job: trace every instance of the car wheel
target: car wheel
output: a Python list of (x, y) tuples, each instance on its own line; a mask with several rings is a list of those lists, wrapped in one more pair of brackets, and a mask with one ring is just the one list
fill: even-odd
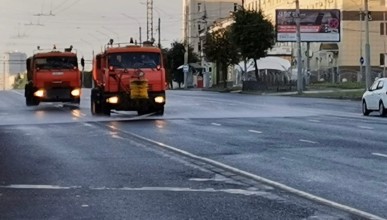
[(362, 105), (362, 112), (364, 116), (368, 116), (369, 115), (371, 111), (367, 109), (367, 105), (365, 100), (363, 100)]
[(382, 101), (380, 101), (379, 106), (379, 115), (381, 116), (385, 116), (386, 114), (386, 110)]

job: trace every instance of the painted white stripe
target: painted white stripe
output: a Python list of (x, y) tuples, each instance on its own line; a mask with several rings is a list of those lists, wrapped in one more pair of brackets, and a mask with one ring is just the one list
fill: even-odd
[(221, 124), (215, 123), (211, 123), (212, 125), (217, 126), (221, 126)]
[(261, 131), (253, 130), (247, 130), (252, 133), (262, 134), (262, 132)]
[(56, 190), (60, 190), (77, 189), (82, 187), (77, 186), (65, 187), (61, 186), (49, 185), (38, 185), (20, 184), (13, 184), (15, 185), (0, 186), (0, 188), (15, 189), (39, 189)]
[(311, 122), (316, 122), (317, 123), (321, 122), (321, 121), (313, 119), (309, 120)]
[[(100, 191), (149, 191), (172, 192), (196, 192), (221, 193), (225, 193), (245, 195), (249, 196), (254, 195), (261, 196), (270, 194), (270, 193), (263, 191), (252, 190), (238, 189), (216, 189), (212, 188), (196, 189), (189, 188), (169, 187), (142, 187), (138, 188), (124, 187), (120, 188), (100, 187), (88, 187), (87, 189), (91, 190)], [(13, 189), (17, 189), (40, 190), (60, 190), (79, 189), (83, 187), (73, 187), (75, 186), (69, 187), (63, 186), (41, 185), (9, 185), (7, 186), (0, 186), (0, 188)], [(86, 204), (82, 204), (81, 207), (90, 207)]]
[(117, 188), (109, 188), (103, 187), (101, 188), (89, 188), (92, 190), (98, 190), (105, 191), (103, 190), (122, 191), (154, 191), (175, 192), (204, 192), (215, 193), (220, 192), (233, 194), (252, 195), (256, 195), (260, 196), (269, 194), (269, 193), (262, 191), (251, 190), (237, 189), (216, 189), (212, 188), (196, 189), (189, 188), (169, 187), (149, 187), (133, 188), (129, 187)]
[(372, 155), (377, 156), (383, 157), (387, 158), (387, 154), (376, 153), (372, 153)]
[(365, 126), (358, 126), (358, 128), (366, 129), (371, 130), (375, 129), (373, 127)]
[(156, 141), (136, 134), (129, 131), (119, 130), (124, 133), (129, 134), (142, 140), (150, 142), (177, 154), (207, 163), (229, 171), (242, 176), (249, 178), (267, 185), (281, 189), (299, 196), (310, 200), (316, 202), (348, 212), (356, 215), (361, 216), (367, 219), (380, 220), (386, 220), (383, 218), (364, 211), (348, 206), (308, 193), (271, 180), (236, 168), (219, 162), (208, 158), (202, 157), (174, 147)]
[(313, 141), (309, 140), (300, 139), (299, 141), (301, 142), (313, 144), (317, 144), (318, 142)]

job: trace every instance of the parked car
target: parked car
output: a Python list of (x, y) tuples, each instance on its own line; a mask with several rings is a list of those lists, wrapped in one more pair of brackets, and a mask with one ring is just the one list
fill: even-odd
[(378, 111), (380, 116), (385, 116), (387, 113), (387, 78), (380, 78), (376, 80), (375, 81), (367, 91), (363, 94), (362, 99), (362, 111), (363, 115), (367, 116), (368, 115), (373, 111)]

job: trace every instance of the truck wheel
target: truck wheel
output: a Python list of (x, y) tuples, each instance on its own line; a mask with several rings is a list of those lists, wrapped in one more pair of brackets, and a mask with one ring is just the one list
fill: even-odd
[(91, 111), (92, 115), (101, 115), (102, 111), (102, 107), (101, 104), (97, 103), (97, 100), (96, 100), (92, 98), (91, 99)]
[(33, 88), (31, 84), (27, 84), (25, 87), (25, 94), (26, 102), (26, 106), (36, 106), (40, 104), (38, 103), (40, 103), (38, 99), (33, 96)]
[(111, 109), (109, 105), (105, 104), (103, 107), (103, 114), (107, 116), (110, 116), (111, 114)]
[(91, 102), (90, 100), (91, 105), (91, 107), (90, 105), (92, 115), (101, 115), (102, 113), (102, 106), (98, 99), (97, 92), (98, 94), (98, 90), (94, 89), (92, 89), (91, 96)]
[(162, 116), (163, 116), (164, 112), (164, 105), (163, 107), (157, 108), (156, 107), (155, 115)]

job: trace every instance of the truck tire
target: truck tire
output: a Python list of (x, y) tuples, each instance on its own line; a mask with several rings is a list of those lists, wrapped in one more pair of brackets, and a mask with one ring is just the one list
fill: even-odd
[(110, 116), (111, 114), (111, 109), (109, 105), (105, 103), (102, 107), (103, 111), (103, 114), (107, 116)]
[(160, 107), (155, 109), (155, 115), (159, 116), (163, 116), (164, 114), (164, 106)]
[(102, 104), (100, 99), (100, 95), (98, 89), (93, 88), (91, 92), (91, 102), (90, 100), (91, 105), (91, 107), (90, 105), (92, 115), (102, 115)]
[(25, 87), (25, 92), (26, 106), (36, 106), (40, 104), (38, 103), (40, 103), (38, 99), (33, 96), (33, 88), (32, 84), (27, 84)]

